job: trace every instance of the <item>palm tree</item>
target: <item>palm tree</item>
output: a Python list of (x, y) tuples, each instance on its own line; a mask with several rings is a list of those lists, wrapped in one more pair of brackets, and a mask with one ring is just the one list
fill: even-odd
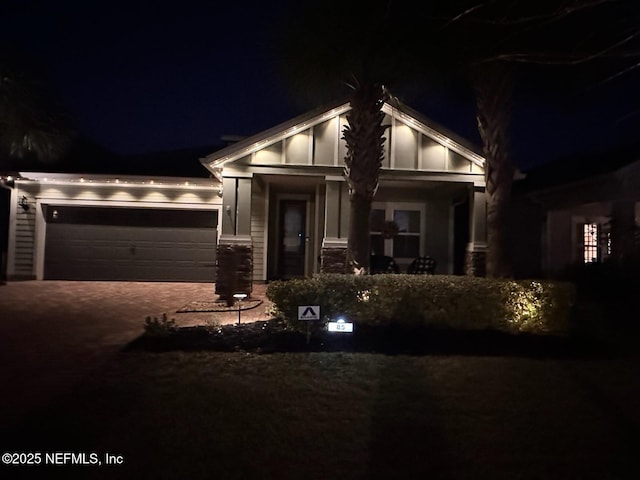
[[(384, 141), (377, 122), (376, 106), (385, 100), (383, 84), (392, 87), (394, 92), (409, 92), (417, 86), (444, 82), (459, 89), (463, 85), (472, 90), (476, 101), (476, 117), (484, 151), (487, 201), (487, 276), (506, 277), (511, 276), (511, 263), (509, 258), (507, 222), (514, 166), (509, 147), (512, 99), (516, 67), (525, 65), (562, 66), (577, 66), (604, 59), (622, 59), (630, 65), (637, 63), (638, 53), (629, 48), (621, 50), (639, 37), (634, 21), (638, 12), (628, 3), (606, 0), (570, 1), (558, 6), (556, 2), (521, 2), (512, 0), (451, 2), (424, 2), (420, 4), (390, 0), (385, 2), (325, 2), (311, 5), (287, 19), (286, 37), (280, 39), (280, 52), (284, 67), (307, 93), (334, 92), (339, 80), (355, 78), (351, 99), (352, 106), (369, 114), (353, 113), (346, 138), (348, 150), (346, 173), (351, 190), (352, 212), (360, 212), (360, 218), (371, 204), (365, 200), (377, 186), (376, 148)], [(348, 267), (368, 266), (364, 236), (368, 236), (368, 222), (356, 219), (350, 231), (349, 257), (355, 261)], [(564, 71), (553, 70), (552, 80), (544, 86), (557, 89), (558, 72), (565, 75), (564, 82), (573, 87), (585, 79), (584, 70)], [(355, 126), (352, 122), (371, 121), (370, 127)], [(532, 77), (520, 76), (517, 80), (533, 82)], [(623, 71), (625, 67), (617, 65), (612, 71)], [(535, 81), (546, 77), (538, 71)]]
[(57, 100), (49, 86), (40, 61), (34, 56), (15, 46), (4, 44), (0, 46), (0, 158), (6, 167), (18, 164), (22, 166), (56, 161), (66, 152), (70, 145), (73, 132), (70, 116)]
[(511, 277), (511, 261), (509, 257), (508, 232), (509, 208), (514, 169), (510, 148), (510, 121), (512, 106), (512, 77), (510, 67), (503, 62), (492, 62), (476, 68), (475, 75), (471, 78), (476, 100), (476, 114), (479, 133), (482, 140), (485, 159), (485, 178), (487, 205), (486, 223), (487, 229), (487, 241), (486, 274), (491, 277)]
[(346, 273), (368, 272), (370, 264), (370, 216), (372, 200), (378, 188), (379, 173), (383, 156), (384, 134), (382, 106), (389, 97), (388, 86), (400, 88), (419, 85), (421, 66), (411, 58), (410, 53), (403, 45), (400, 26), (390, 1), (375, 0), (364, 3), (330, 0), (320, 3), (302, 3), (298, 9), (293, 8), (283, 20), (283, 26), (275, 27), (277, 56), (281, 63), (281, 68), (301, 102), (316, 105), (346, 94), (351, 106), (343, 136), (347, 147), (344, 171), (350, 194), (350, 225), (347, 249)]
[(351, 99), (351, 110), (347, 115), (348, 124), (345, 128), (344, 133), (347, 149), (345, 161), (344, 174), (349, 186), (350, 198), (350, 224), (347, 251), (346, 265), (347, 273), (359, 271), (367, 272), (370, 265), (370, 215), (372, 202), (378, 188), (379, 173), (383, 159), (384, 129), (382, 123), (384, 115), (381, 109), (388, 96), (384, 86), (374, 83), (355, 87)]
[(347, 261), (347, 271), (369, 266), (369, 217), (371, 202), (377, 188), (383, 141), (380, 106), (389, 96), (384, 84), (393, 87), (393, 92), (414, 93), (417, 86), (426, 87), (431, 84), (454, 86), (456, 93), (471, 86), (476, 98), (478, 128), (487, 160), (486, 177), (488, 206), (487, 219), (488, 239), (487, 274), (491, 276), (508, 276), (510, 272), (507, 244), (506, 224), (513, 166), (508, 148), (512, 78), (505, 61), (478, 62), (487, 56), (488, 46), (504, 37), (503, 28), (489, 29), (480, 24), (486, 31), (479, 37), (460, 30), (459, 26), (467, 27), (467, 18), (455, 19), (456, 12), (448, 1), (414, 5), (410, 2), (386, 1), (360, 5), (356, 1), (336, 5), (324, 1), (321, 7), (314, 4), (312, 11), (299, 13), (293, 28), (284, 29), (288, 36), (280, 42), (285, 68), (305, 92), (334, 91), (339, 78), (352, 87), (350, 99), (352, 108), (344, 135), (347, 145), (345, 173), (350, 189), (351, 211)]

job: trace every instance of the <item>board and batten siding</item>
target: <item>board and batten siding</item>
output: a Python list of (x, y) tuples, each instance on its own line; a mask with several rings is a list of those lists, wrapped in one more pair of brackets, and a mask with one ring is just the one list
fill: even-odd
[[(382, 123), (385, 128), (383, 149), (382, 170), (449, 172), (472, 174), (482, 174), (483, 168), (456, 151), (453, 142), (443, 144), (415, 125), (410, 125), (387, 113)], [(310, 126), (303, 130), (264, 146), (251, 154), (249, 160), (250, 164), (263, 166), (290, 165), (342, 166), (347, 152), (346, 143), (342, 134), (347, 123), (346, 115), (341, 115)]]

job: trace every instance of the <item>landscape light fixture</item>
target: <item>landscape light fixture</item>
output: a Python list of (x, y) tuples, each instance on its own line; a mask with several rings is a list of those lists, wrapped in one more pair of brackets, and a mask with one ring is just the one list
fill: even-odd
[(238, 325), (240, 325), (241, 321), (241, 304), (242, 300), (246, 298), (248, 294), (242, 293), (237, 293), (232, 296), (238, 301)]
[(344, 317), (340, 317), (335, 321), (331, 321), (327, 323), (327, 329), (329, 332), (348, 333), (353, 333), (353, 329), (354, 325), (351, 321), (345, 321)]

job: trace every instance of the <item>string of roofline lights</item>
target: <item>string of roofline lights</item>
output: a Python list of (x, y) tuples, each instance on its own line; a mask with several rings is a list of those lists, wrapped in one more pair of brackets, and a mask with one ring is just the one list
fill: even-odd
[(9, 175), (5, 176), (0, 176), (0, 181), (7, 186), (13, 187), (16, 181), (25, 182), (41, 182), (51, 184), (73, 185), (74, 184), (89, 184), (97, 186), (110, 186), (114, 185), (136, 187), (144, 186), (151, 187), (171, 188), (180, 187), (182, 188), (187, 187), (193, 189), (220, 189), (220, 185), (211, 183), (204, 184), (192, 181), (176, 182), (165, 182), (152, 179), (141, 181), (126, 179), (115, 178), (106, 180), (81, 177), (75, 178), (68, 177), (63, 179), (55, 178), (43, 177), (39, 179), (30, 178), (19, 175)]

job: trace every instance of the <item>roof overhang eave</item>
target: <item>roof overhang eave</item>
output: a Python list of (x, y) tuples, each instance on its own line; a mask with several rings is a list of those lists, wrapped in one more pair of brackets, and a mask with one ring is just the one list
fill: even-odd
[[(350, 102), (336, 105), (328, 110), (324, 109), (321, 113), (315, 112), (301, 116), (272, 128), (262, 133), (248, 138), (205, 157), (200, 160), (204, 167), (214, 175), (218, 174), (220, 169), (229, 163), (244, 157), (313, 126), (337, 115), (341, 115), (351, 109)], [(432, 121), (422, 118), (415, 112), (403, 105), (395, 105), (391, 103), (385, 103), (382, 108), (384, 112), (396, 117), (412, 128), (416, 128), (420, 131), (448, 148), (465, 157), (482, 169), (485, 169), (485, 158), (473, 148), (458, 141), (445, 130), (436, 125), (431, 126)]]
[(199, 160), (209, 171), (215, 175), (215, 170), (222, 168), (228, 163), (251, 154), (259, 150), (267, 147), (284, 139), (292, 136), (306, 129), (336, 116), (343, 114), (351, 108), (349, 102), (341, 103), (328, 110), (324, 109), (319, 113), (316, 111), (302, 115), (288, 122), (283, 123), (268, 130), (225, 148)]

